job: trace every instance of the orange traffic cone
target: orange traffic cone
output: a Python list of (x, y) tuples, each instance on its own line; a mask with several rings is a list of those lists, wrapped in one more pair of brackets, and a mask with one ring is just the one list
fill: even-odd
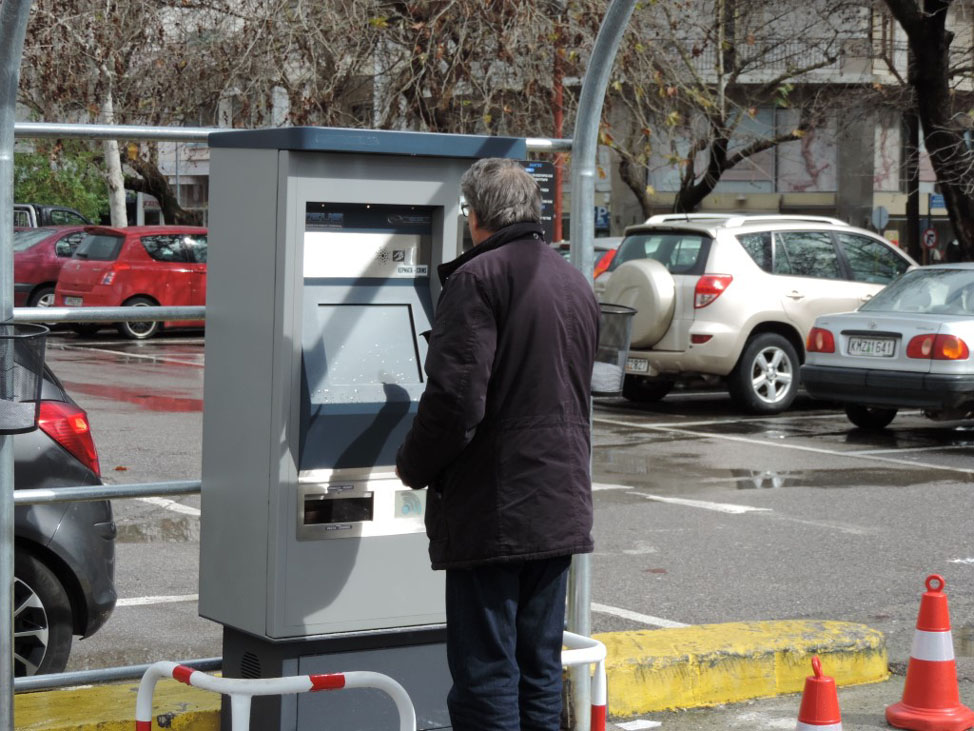
[(804, 690), (796, 727), (796, 731), (842, 731), (841, 716), (834, 678), (822, 674), (821, 661), (816, 655), (812, 660), (814, 675), (806, 677)]
[(974, 726), (974, 712), (960, 703), (959, 692), (949, 616), (947, 596), (942, 591), (945, 586), (944, 578), (937, 574), (928, 576), (925, 583), (927, 590), (922, 597), (906, 678), (902, 701), (888, 707), (885, 714), (888, 723), (895, 727), (917, 731), (963, 731)]

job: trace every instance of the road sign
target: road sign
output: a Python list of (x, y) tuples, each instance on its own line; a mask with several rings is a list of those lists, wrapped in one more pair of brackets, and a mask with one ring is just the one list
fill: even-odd
[(889, 214), (887, 209), (883, 206), (874, 207), (872, 214), (872, 224), (876, 230), (883, 230), (889, 220)]
[(926, 228), (922, 234), (922, 242), (923, 246), (929, 249), (936, 248), (938, 243), (938, 236), (936, 230), (933, 228)]
[(930, 193), (929, 196), (929, 210), (938, 209), (946, 209), (945, 197), (941, 194), (934, 194)]

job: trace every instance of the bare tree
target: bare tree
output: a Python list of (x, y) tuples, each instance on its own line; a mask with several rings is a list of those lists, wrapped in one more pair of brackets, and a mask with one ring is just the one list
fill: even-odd
[[(646, 216), (651, 212), (652, 191), (647, 189), (648, 173), (655, 160), (679, 168), (680, 180), (673, 210), (693, 211), (729, 170), (780, 144), (803, 140), (826, 124), (836, 106), (837, 94), (824, 83), (828, 73), (834, 73), (846, 43), (858, 32), (862, 38), (868, 34), (868, 19), (857, 2), (814, 0), (800, 4), (775, 0), (678, 0), (666, 3), (650, 3), (636, 10), (618, 59), (609, 100), (614, 112), (608, 119), (624, 121), (606, 125), (602, 139), (620, 155), (620, 175), (639, 201)], [(769, 121), (758, 119), (759, 111), (788, 110)]]

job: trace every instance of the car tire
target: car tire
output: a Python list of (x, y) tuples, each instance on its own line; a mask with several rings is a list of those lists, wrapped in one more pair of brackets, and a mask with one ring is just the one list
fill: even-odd
[(668, 380), (647, 378), (643, 376), (625, 375), (622, 394), (625, 399), (638, 403), (647, 403), (660, 401), (672, 390), (674, 383)]
[(894, 408), (873, 407), (854, 404), (849, 404), (844, 407), (847, 418), (857, 427), (868, 430), (877, 430), (882, 429), (889, 425), (895, 417), (898, 410)]
[(67, 593), (53, 572), (33, 555), (19, 550), (15, 555), (14, 598), (14, 664), (16, 677), (39, 674), (60, 673), (66, 667), (72, 643), (73, 625), (70, 600)]
[(631, 346), (635, 348), (650, 348), (663, 338), (670, 326), (675, 312), (675, 283), (672, 276), (663, 264), (653, 259), (637, 259), (623, 263), (613, 272), (599, 300), (604, 303), (620, 305), (633, 308), (637, 311), (632, 318), (631, 335)]
[[(117, 324), (117, 328), (121, 335), (129, 339), (136, 340), (145, 340), (151, 338), (157, 334), (161, 328), (161, 323), (157, 321), (151, 322), (122, 322)], [(158, 303), (147, 297), (141, 296), (137, 296), (132, 298), (124, 303), (123, 306), (139, 307), (154, 306), (158, 306)]]
[(54, 303), (55, 287), (48, 285), (40, 287), (33, 292), (28, 302), (28, 307), (52, 307)]
[(728, 379), (728, 385), (732, 397), (739, 405), (750, 413), (759, 414), (772, 414), (779, 413), (789, 408), (797, 393), (799, 382), (799, 359), (795, 349), (788, 339), (776, 333), (761, 333), (749, 339), (743, 352)]

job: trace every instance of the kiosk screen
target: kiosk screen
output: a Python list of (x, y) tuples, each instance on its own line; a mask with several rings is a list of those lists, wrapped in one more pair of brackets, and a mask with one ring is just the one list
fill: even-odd
[(300, 470), (394, 464), (395, 451), (409, 427), (424, 385), (423, 362), (426, 347), (417, 334), (430, 327), (431, 303), (429, 276), (434, 209), (420, 207), (308, 202), (305, 213), (303, 272), (304, 284), (302, 323), (302, 403)]

